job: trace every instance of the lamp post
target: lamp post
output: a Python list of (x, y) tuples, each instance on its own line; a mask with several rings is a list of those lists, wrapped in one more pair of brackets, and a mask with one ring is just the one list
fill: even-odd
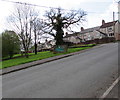
[(118, 3), (118, 19), (120, 23), (120, 0)]
[[(118, 21), (120, 24), (120, 0), (118, 3)], [(120, 25), (118, 25), (118, 40), (120, 40)]]

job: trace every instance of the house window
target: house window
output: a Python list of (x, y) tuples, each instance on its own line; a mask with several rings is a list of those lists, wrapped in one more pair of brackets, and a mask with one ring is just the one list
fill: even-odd
[(108, 29), (108, 32), (114, 31), (113, 30), (110, 26)]
[(114, 36), (114, 33), (110, 33), (109, 35), (110, 37)]

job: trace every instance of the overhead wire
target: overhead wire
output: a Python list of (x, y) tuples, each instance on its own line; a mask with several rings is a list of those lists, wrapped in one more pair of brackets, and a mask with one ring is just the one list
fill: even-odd
[[(33, 6), (45, 8), (52, 9), (58, 9), (58, 7), (51, 7), (45, 6), (34, 4), (23, 2), (14, 1), (8, 0), (0, 0), (3, 1), (17, 4), (23, 4)], [(66, 9), (61, 8), (62, 10), (71, 11), (76, 11), (78, 10), (74, 10)], [(97, 13), (95, 14), (100, 13), (104, 13), (102, 12), (90, 12), (86, 11), (84, 12), (91, 13)]]

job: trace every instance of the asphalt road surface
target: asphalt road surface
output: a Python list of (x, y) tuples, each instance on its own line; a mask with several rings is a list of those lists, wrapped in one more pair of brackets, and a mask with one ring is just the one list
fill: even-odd
[(41, 65), (33, 66), (33, 67), (22, 70), (8, 74), (2, 76), (3, 98), (98, 98), (104, 93), (117, 77), (118, 75), (118, 44), (116, 43), (108, 43), (110, 44), (106, 44), (100, 45), (100, 47), (99, 48), (89, 49), (91, 50), (76, 55), (61, 59), (46, 63)]

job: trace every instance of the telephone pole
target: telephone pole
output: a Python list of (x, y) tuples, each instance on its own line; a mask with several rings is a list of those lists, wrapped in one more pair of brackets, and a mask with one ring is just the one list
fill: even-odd
[(118, 19), (120, 23), (120, 0), (118, 3)]
[[(120, 0), (118, 3), (118, 20), (120, 24)], [(120, 40), (120, 29), (118, 25), (118, 40)]]
[(115, 34), (115, 12), (113, 12), (113, 29), (114, 39), (116, 35)]
[(113, 23), (115, 20), (115, 12), (113, 12)]

